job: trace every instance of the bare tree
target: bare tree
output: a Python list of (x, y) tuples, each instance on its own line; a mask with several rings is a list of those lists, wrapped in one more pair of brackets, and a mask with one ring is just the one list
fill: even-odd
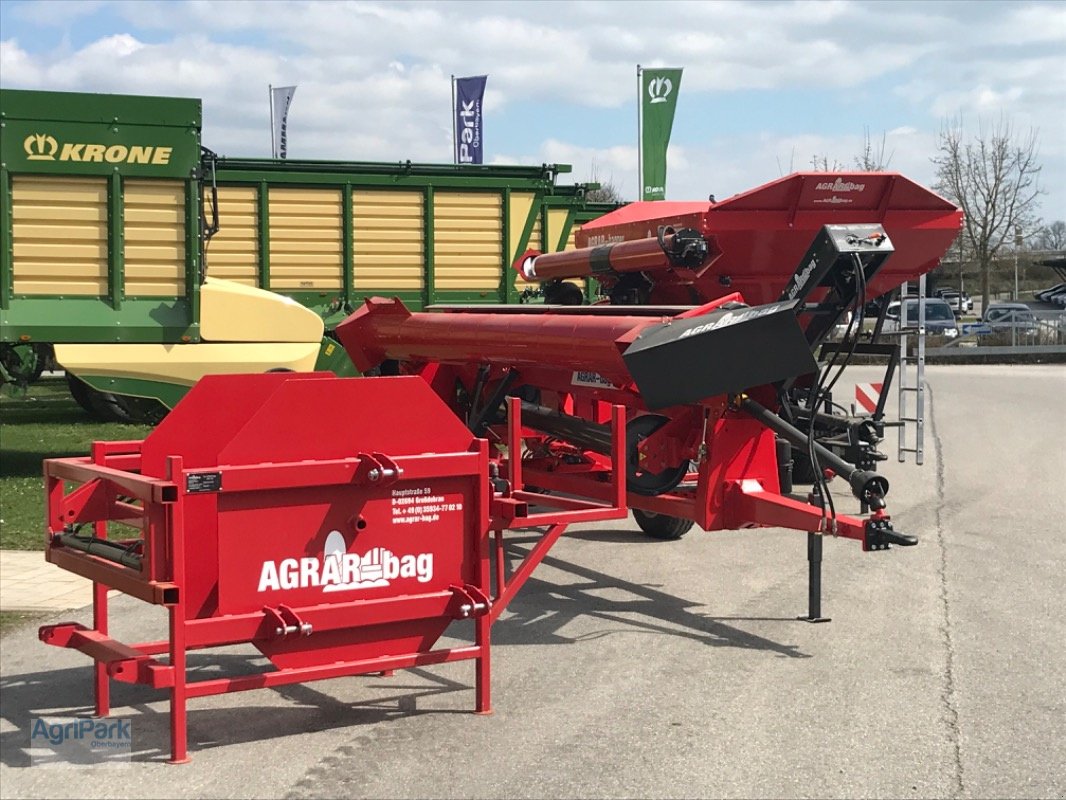
[[(789, 165), (787, 174), (790, 174), (794, 172), (795, 152), (795, 148), (794, 145), (790, 153)], [(780, 156), (777, 156), (777, 163), (779, 171), (779, 175), (784, 176), (786, 173), (782, 167)]]
[[(853, 159), (855, 169), (863, 171), (884, 171), (890, 163), (893, 155), (890, 151), (886, 156), (887, 133), (883, 132), (881, 142), (875, 146), (868, 127), (864, 127), (864, 143), (862, 153)], [(841, 172), (850, 169), (847, 164), (830, 157), (826, 154), (812, 156), (810, 163), (813, 170), (828, 172)]]
[(1066, 221), (1060, 220), (1056, 220), (1041, 228), (1034, 240), (1035, 246), (1041, 250), (1050, 251), (1057, 251), (1066, 250)]
[(989, 278), (994, 259), (1004, 245), (1012, 243), (1019, 229), (1034, 227), (1039, 195), (1038, 133), (1032, 129), (1022, 137), (1017, 136), (1009, 119), (1003, 116), (995, 125), (980, 123), (976, 137), (966, 139), (961, 120), (945, 122), (939, 136), (937, 155), (932, 158), (937, 174), (936, 190), (959, 205), (965, 214), (963, 234), (980, 270), (982, 301), (986, 308), (989, 301)]
[(889, 152), (886, 157), (887, 133), (883, 131), (880, 143), (875, 147), (872, 141), (869, 128), (864, 126), (864, 144), (862, 153), (854, 159), (856, 167), (863, 171), (883, 171), (887, 169), (891, 162), (894, 152)]
[(585, 196), (587, 200), (592, 202), (619, 203), (624, 202), (619, 189), (612, 175), (604, 179), (599, 177), (599, 169), (597, 163), (592, 163), (590, 171), (590, 182), (598, 184), (598, 188), (587, 191)]
[(827, 154), (811, 156), (811, 162), (812, 169), (816, 171), (829, 172), (837, 172), (845, 170), (845, 165), (835, 159), (830, 160)]

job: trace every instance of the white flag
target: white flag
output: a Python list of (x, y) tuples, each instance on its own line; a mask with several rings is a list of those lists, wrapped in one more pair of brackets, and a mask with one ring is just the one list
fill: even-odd
[(283, 159), (287, 157), (287, 116), (292, 99), (297, 86), (272, 88), (272, 106), (273, 140), (274, 155)]

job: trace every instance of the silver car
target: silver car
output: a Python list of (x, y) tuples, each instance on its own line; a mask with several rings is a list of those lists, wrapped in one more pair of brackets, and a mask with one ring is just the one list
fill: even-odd
[[(927, 335), (942, 335), (953, 339), (960, 334), (953, 310), (945, 300), (938, 298), (925, 298), (925, 327)], [(895, 301), (888, 306), (885, 324), (883, 330), (887, 332), (898, 331), (901, 325), (900, 301)], [(917, 298), (905, 299), (905, 327), (917, 328), (919, 311)]]
[(1035, 335), (1040, 327), (1036, 316), (1028, 306), (1022, 303), (1012, 302), (997, 302), (989, 304), (983, 315), (982, 321), (990, 326), (994, 332), (1012, 331), (1018, 334)]
[(955, 291), (945, 291), (939, 297), (946, 301), (958, 315), (968, 312), (973, 311), (973, 303), (972, 299), (968, 294)]

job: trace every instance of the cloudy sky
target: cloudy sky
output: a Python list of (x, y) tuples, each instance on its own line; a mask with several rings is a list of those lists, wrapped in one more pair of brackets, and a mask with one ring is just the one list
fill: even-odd
[(667, 196), (671, 199), (721, 198), (810, 165), (815, 156), (851, 166), (867, 129), (878, 145), (884, 136), (891, 167), (925, 184), (934, 181), (930, 159), (943, 121), (960, 116), (967, 132), (1007, 115), (1018, 131), (1039, 130), (1044, 219), (1066, 219), (1066, 3), (1060, 2), (674, 2), (547, 0), (540, 2), (175, 2), (40, 1), (0, 1), (0, 85), (7, 87), (202, 97), (204, 104), (204, 144), (225, 155), (270, 155), (268, 85), (298, 85), (289, 120), (290, 158), (451, 161), (450, 75), (488, 74), (485, 132), (487, 160), (502, 163), (571, 162), (576, 180), (609, 179), (630, 199), (636, 194), (636, 64), (685, 68), (669, 156)]

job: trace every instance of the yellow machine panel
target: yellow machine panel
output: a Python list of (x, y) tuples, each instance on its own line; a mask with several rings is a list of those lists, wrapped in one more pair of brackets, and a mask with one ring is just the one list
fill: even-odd
[(269, 233), (270, 289), (295, 291), (308, 290), (339, 290), (343, 287), (342, 195), (340, 190), (331, 189), (284, 188), (270, 187), (269, 192)]
[(261, 373), (274, 369), (302, 372), (313, 370), (319, 349), (319, 343), (281, 342), (251, 342), (247, 343), (204, 343), (196, 345), (127, 344), (117, 347), (112, 344), (56, 344), (56, 354), (67, 369), (83, 379), (92, 377), (125, 378), (190, 386), (205, 375), (223, 373)]
[(434, 192), (434, 283), (436, 288), (451, 290), (496, 290), (500, 283), (503, 259), (502, 197), (499, 193), (451, 192)]
[(124, 210), (124, 261), (125, 293), (127, 297), (148, 296), (182, 296), (185, 291), (185, 184), (180, 181), (157, 181), (128, 179), (123, 186)]
[(547, 214), (547, 224), (546, 251), (552, 251), (564, 249), (563, 233), (570, 214), (569, 210), (563, 209), (548, 209)]
[[(258, 283), (258, 267), (259, 255), (257, 191), (255, 187), (235, 186), (219, 186), (217, 192), (220, 226), (218, 232), (210, 239), (207, 249), (207, 261), (208, 275), (255, 287)], [(205, 193), (206, 215), (209, 220), (212, 216), (211, 193)]]
[(13, 176), (12, 181), (12, 223), (13, 291), (16, 295), (108, 295), (107, 179), (34, 176)]
[(201, 336), (207, 342), (265, 342), (278, 341), (319, 343), (325, 331), (323, 321), (316, 313), (290, 298), (261, 289), (214, 278), (208, 277), (201, 288)]
[(537, 213), (527, 246), (531, 249), (544, 250), (543, 233), (543, 227), (540, 214)]
[[(508, 261), (513, 262), (521, 253), (519, 249), (522, 244), (522, 235), (531, 215), (534, 214), (534, 205), (535, 197), (534, 193), (512, 192), (509, 198), (508, 221)], [(529, 242), (537, 241), (531, 236)]]
[(424, 233), (424, 196), (422, 191), (370, 191), (352, 192), (353, 264), (353, 288), (358, 291), (422, 290), (424, 286), (425, 238)]

